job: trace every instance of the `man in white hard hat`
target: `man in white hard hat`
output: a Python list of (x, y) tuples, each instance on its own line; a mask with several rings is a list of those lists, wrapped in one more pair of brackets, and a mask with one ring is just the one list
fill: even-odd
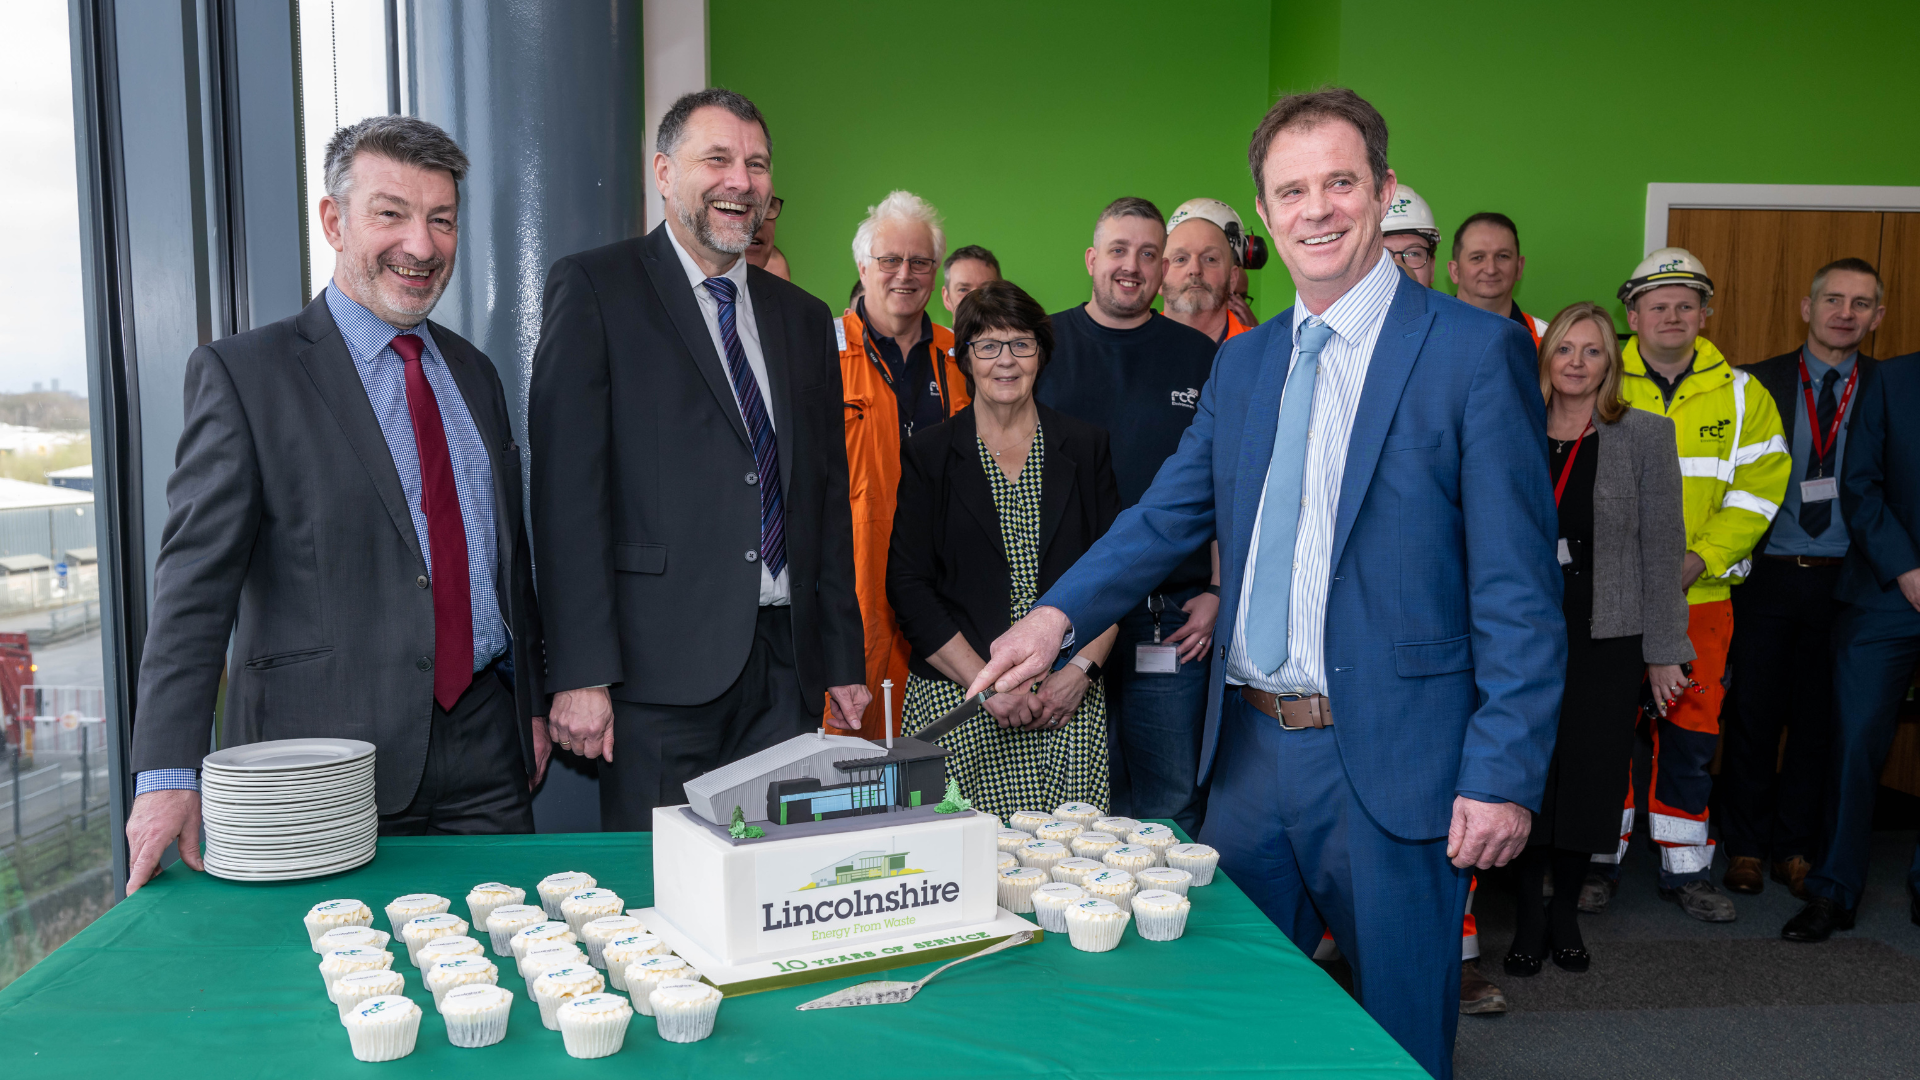
[[(1652, 819), (1649, 833), (1661, 852), (1660, 893), (1690, 916), (1705, 922), (1730, 922), (1737, 916), (1732, 901), (1711, 883), (1715, 841), (1708, 836), (1709, 766), (1718, 748), (1723, 679), (1734, 622), (1730, 589), (1747, 578), (1752, 550), (1767, 531), (1784, 497), (1792, 465), (1776, 403), (1766, 386), (1736, 367), (1701, 333), (1715, 285), (1698, 259), (1682, 248), (1662, 248), (1645, 258), (1619, 290), (1634, 336), (1624, 346), (1622, 395), (1631, 406), (1671, 418), (1675, 425), (1688, 545), (1681, 582), (1689, 598), (1688, 636), (1697, 654), (1688, 685), (1653, 688), (1676, 701), (1663, 716), (1642, 717), (1650, 727), (1653, 757), (1647, 809)], [(1635, 816), (1636, 783), (1630, 774), (1621, 842), (1615, 855), (1598, 857), (1580, 896), (1581, 910), (1600, 911), (1617, 886), (1620, 860), (1627, 851)]]
[(1235, 316), (1229, 303), (1232, 268), (1243, 264), (1242, 255), (1249, 239), (1237, 211), (1219, 199), (1197, 198), (1183, 203), (1169, 219), (1161, 291), (1165, 315), (1206, 335), (1218, 344), (1252, 327)]
[(1459, 299), (1494, 314), (1512, 319), (1527, 329), (1537, 348), (1549, 324), (1522, 311), (1513, 298), (1524, 272), (1525, 260), (1521, 254), (1516, 225), (1508, 216), (1494, 211), (1471, 215), (1455, 232), (1448, 272)]
[(1382, 221), (1383, 242), (1389, 254), (1406, 273), (1421, 285), (1432, 288), (1435, 268), (1435, 256), (1440, 237), (1435, 218), (1426, 201), (1407, 185), (1401, 183)]

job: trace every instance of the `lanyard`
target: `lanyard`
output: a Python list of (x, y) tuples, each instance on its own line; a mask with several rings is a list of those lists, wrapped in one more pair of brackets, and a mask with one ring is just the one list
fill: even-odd
[[(861, 323), (862, 347), (867, 357), (889, 387), (898, 391), (893, 374), (879, 353), (866, 317), (863, 300), (856, 313)], [(933, 379), (944, 414), (947, 396), (942, 359), (930, 332), (922, 343), (928, 351)], [(916, 409), (925, 391), (913, 386), (910, 390), (911, 408)], [(911, 377), (911, 351), (902, 351), (903, 366)], [(912, 434), (912, 416), (901, 417), (901, 423), (908, 434)]]
[(1575, 441), (1570, 451), (1566, 462), (1562, 469), (1554, 490), (1554, 495), (1556, 507), (1560, 505), (1563, 493), (1570, 477), (1571, 472), (1585, 438), (1594, 431), (1590, 420), (1587, 427)]
[(1811, 377), (1803, 356), (1799, 361), (1799, 370), (1808, 417), (1810, 442), (1817, 468), (1822, 466), (1828, 454), (1837, 442), (1837, 435), (1859, 375), (1859, 364), (1857, 360), (1844, 389), (1831, 424), (1823, 436), (1818, 423), (1817, 412)]

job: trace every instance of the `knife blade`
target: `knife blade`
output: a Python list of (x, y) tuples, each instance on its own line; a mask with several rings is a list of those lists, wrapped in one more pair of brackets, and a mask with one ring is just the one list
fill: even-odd
[(981, 712), (987, 700), (996, 693), (989, 688), (967, 699), (931, 724), (914, 734), (914, 738), (927, 742), (933, 742)]

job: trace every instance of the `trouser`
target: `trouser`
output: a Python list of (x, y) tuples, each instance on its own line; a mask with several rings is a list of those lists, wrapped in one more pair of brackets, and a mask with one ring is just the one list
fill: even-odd
[(1181, 664), (1175, 674), (1148, 674), (1135, 671), (1136, 645), (1155, 643), (1155, 619), (1149, 605), (1165, 604), (1158, 616), (1161, 641), (1187, 623), (1182, 606), (1203, 591), (1197, 586), (1167, 594), (1155, 594), (1121, 619), (1117, 639), (1106, 667), (1112, 813), (1142, 819), (1171, 819), (1190, 835), (1198, 833), (1204, 811), (1204, 794), (1196, 790), (1200, 749), (1209, 689), (1209, 656)]
[[(1805, 881), (1810, 894), (1828, 897), (1850, 910), (1857, 908), (1864, 893), (1876, 789), (1894, 737), (1900, 707), (1920, 655), (1920, 613), (1905, 605), (1895, 611), (1844, 605), (1834, 629), (1835, 742), (1827, 807), (1824, 855)], [(1909, 878), (1910, 887), (1920, 888), (1920, 851), (1918, 847)]]
[(1411, 840), (1386, 833), (1367, 813), (1347, 777), (1332, 728), (1285, 731), (1227, 687), (1203, 840), (1221, 852), (1221, 868), (1304, 953), (1311, 956), (1329, 929), (1352, 968), (1356, 994), (1363, 1007), (1425, 1070), (1439, 1078), (1451, 1077), (1461, 963), (1456, 937), (1466, 911), (1470, 874), (1451, 866), (1443, 837)]
[(692, 706), (661, 705), (614, 700), (614, 761), (600, 766), (601, 817), (603, 831), (651, 831), (652, 809), (685, 803), (684, 784), (708, 771), (816, 728), (817, 702), (810, 703), (802, 691), (795, 666), (790, 607), (759, 607), (754, 638), (745, 664), (732, 685), (715, 700)]
[[(1717, 747), (1726, 662), (1734, 622), (1730, 600), (1689, 605), (1688, 635), (1696, 652), (1691, 679), (1699, 688), (1683, 690), (1678, 702), (1668, 707), (1667, 716), (1641, 716), (1651, 732), (1652, 751), (1648, 806), (1651, 838), (1661, 851), (1660, 887), (1672, 889), (1695, 880), (1709, 880), (1715, 842), (1708, 836), (1708, 803), (1713, 782), (1709, 770)], [(1632, 835), (1636, 813), (1635, 779), (1630, 761), (1620, 843), (1615, 855), (1594, 857), (1608, 876), (1616, 879)]]
[(435, 703), (432, 708), (427, 759), (413, 799), (404, 810), (380, 816), (380, 835), (427, 835), (533, 833), (532, 795), (525, 763), (514, 695), (496, 667), (480, 671), (449, 712)]
[(1782, 860), (1797, 856), (1814, 862), (1818, 856), (1832, 739), (1832, 626), (1840, 605), (1831, 598), (1839, 570), (1837, 566), (1804, 567), (1778, 559), (1756, 558), (1751, 576), (1734, 591), (1735, 630), (1730, 651), (1731, 695), (1724, 718), (1725, 740), (1717, 789), (1721, 811), (1720, 828), (1730, 856)]

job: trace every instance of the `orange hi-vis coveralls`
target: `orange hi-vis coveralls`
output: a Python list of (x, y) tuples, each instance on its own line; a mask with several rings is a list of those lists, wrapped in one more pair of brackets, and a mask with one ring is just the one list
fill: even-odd
[[(894, 714), (886, 719), (885, 731), (866, 721), (858, 734), (873, 739), (897, 730), (898, 711), (904, 702), (908, 655), (908, 642), (899, 630), (886, 595), (886, 569), (901, 470), (901, 418), (891, 376), (859, 315), (849, 310), (835, 324), (844, 391), (844, 415), (852, 521), (856, 588), (865, 637), (866, 681), (873, 698), (867, 716), (879, 716), (883, 702), (882, 680), (893, 680)], [(943, 405), (943, 414), (950, 417), (971, 403), (967, 384), (953, 355), (953, 331), (936, 323), (931, 325), (931, 339), (917, 343), (915, 350), (932, 349), (934, 387)]]

